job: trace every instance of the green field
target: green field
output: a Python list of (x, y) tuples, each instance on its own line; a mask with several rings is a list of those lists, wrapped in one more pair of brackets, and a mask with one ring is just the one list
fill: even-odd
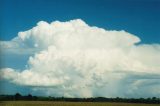
[(98, 103), (100, 102), (96, 103), (98, 102), (56, 102), (40, 101), (4, 101), (2, 102), (1, 100), (0, 105), (1, 106), (160, 106), (160, 104), (146, 104), (130, 103), (108, 103), (106, 102), (102, 103), (104, 102)]

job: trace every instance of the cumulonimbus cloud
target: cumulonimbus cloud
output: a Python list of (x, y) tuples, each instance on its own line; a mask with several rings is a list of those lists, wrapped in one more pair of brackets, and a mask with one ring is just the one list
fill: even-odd
[(136, 44), (140, 42), (140, 38), (136, 36), (125, 31), (107, 30), (93, 26), (89, 26), (83, 20), (77, 19), (66, 22), (55, 21), (49, 24), (49, 23), (42, 21), (38, 22), (38, 25), (27, 31), (19, 32), (17, 37), (16, 37), (10, 41), (1, 41), (0, 43), (1, 49), (6, 49), (3, 51), (19, 54), (33, 54), (33, 56), (30, 56), (28, 60), (27, 67), (25, 70), (18, 71), (15, 69), (9, 68), (5, 68), (1, 69), (0, 73), (2, 78), (21, 85), (30, 86), (35, 90), (45, 91), (49, 95), (61, 96), (74, 97), (86, 97), (97, 96), (114, 97), (119, 96), (126, 97), (155, 96), (160, 95), (160, 53), (160, 44)]

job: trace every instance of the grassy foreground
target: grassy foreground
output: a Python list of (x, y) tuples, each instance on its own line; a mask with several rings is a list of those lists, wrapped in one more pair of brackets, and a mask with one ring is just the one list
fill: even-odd
[(43, 101), (1, 101), (0, 104), (0, 106), (160, 106), (160, 104), (146, 104), (130, 103), (115, 103), (99, 102), (59, 102)]

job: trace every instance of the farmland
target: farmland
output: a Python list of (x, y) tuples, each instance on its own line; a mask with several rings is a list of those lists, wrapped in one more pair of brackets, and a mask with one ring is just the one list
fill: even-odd
[(0, 104), (0, 106), (160, 106), (160, 104), (149, 104), (133, 103), (117, 103), (101, 102), (60, 102), (44, 101), (1, 101)]

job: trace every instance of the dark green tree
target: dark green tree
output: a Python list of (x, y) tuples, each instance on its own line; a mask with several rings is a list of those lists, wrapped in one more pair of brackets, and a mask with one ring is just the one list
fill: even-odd
[(14, 97), (16, 101), (17, 100), (20, 100), (22, 96), (21, 95), (20, 93), (16, 93)]

